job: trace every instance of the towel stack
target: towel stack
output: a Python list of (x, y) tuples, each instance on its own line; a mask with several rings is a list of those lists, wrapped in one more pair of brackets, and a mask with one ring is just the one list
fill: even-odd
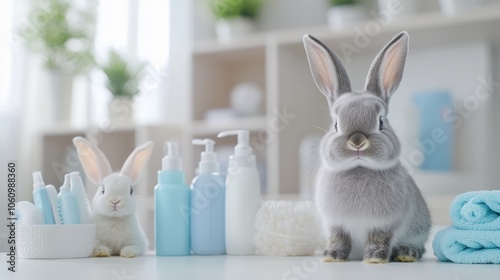
[(450, 213), (453, 225), (437, 233), (433, 243), (434, 255), (441, 261), (450, 261), (458, 263), (475, 264), (484, 264), (489, 263), (500, 264), (500, 191), (479, 191), (465, 193), (456, 197), (451, 206)]

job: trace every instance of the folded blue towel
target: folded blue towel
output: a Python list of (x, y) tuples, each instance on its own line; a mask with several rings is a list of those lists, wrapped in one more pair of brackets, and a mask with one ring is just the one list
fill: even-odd
[(450, 215), (454, 226), (459, 229), (472, 230), (500, 230), (500, 191), (476, 191), (474, 192), (469, 192), (458, 195), (451, 204), (450, 211)]
[(441, 261), (451, 261), (456, 263), (471, 264), (486, 264), (491, 263), (496, 264), (500, 264), (500, 232), (492, 231), (476, 231), (456, 229), (452, 227), (449, 227), (438, 232), (433, 242), (434, 255)]

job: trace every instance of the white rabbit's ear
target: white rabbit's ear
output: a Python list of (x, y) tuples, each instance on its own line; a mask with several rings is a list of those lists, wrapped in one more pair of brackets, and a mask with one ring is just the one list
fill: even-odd
[(140, 174), (145, 164), (149, 158), (152, 152), (153, 148), (153, 142), (149, 141), (148, 142), (136, 148), (130, 155), (127, 159), (123, 166), (121, 170), (121, 174), (130, 178), (133, 185), (137, 183)]
[(409, 37), (407, 32), (403, 31), (393, 38), (381, 51), (374, 60), (367, 77), (365, 89), (370, 92), (380, 97), (388, 103), (392, 95), (399, 85), (402, 79), (405, 64), (408, 51), (408, 45)]
[(97, 185), (102, 183), (102, 180), (107, 176), (112, 173), (111, 167), (108, 160), (102, 151), (97, 147), (84, 138), (80, 137), (73, 138), (73, 142), (77, 149), (77, 151), (80, 161), (87, 176), (93, 183)]
[(339, 96), (345, 93), (351, 92), (351, 86), (349, 78), (341, 61), (332, 51), (317, 39), (308, 34), (303, 37), (303, 40), (310, 68), (315, 82), (320, 91), (327, 97), (330, 105), (332, 105)]

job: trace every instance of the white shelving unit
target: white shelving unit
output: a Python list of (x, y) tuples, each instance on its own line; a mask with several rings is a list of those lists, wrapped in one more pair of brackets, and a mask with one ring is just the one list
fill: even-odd
[[(336, 51), (344, 62), (353, 82), (353, 88), (364, 86), (364, 79), (372, 60), (385, 43), (399, 31), (406, 30), (410, 35), (410, 48), (409, 67), (418, 63), (412, 63), (413, 55), (421, 63), (427, 63), (431, 67), (440, 61), (433, 60), (431, 54), (426, 61), (425, 54), (462, 46), (466, 49), (472, 43), (482, 44), (485, 51), (480, 56), (488, 61), (478, 75), (491, 75), (498, 78), (500, 71), (499, 61), (500, 51), (500, 5), (494, 4), (454, 16), (445, 16), (437, 12), (416, 15), (408, 19), (395, 21), (385, 24), (367, 37), (369, 42), (364, 46), (356, 46), (356, 36), (369, 25), (376, 25), (378, 21), (362, 22), (334, 31), (325, 26), (308, 27), (257, 33), (223, 44), (214, 40), (195, 43), (191, 57), (193, 73), (191, 79), (192, 114), (187, 127), (186, 139), (200, 136), (214, 138), (219, 131), (237, 128), (249, 129), (258, 143), (265, 144), (265, 150), (259, 150), (259, 156), (266, 162), (267, 178), (267, 194), (271, 197), (281, 194), (299, 193), (299, 146), (302, 139), (309, 134), (324, 134), (320, 128), (328, 129), (330, 119), (326, 101), (316, 88), (309, 71), (302, 43), (302, 36), (307, 33), (314, 35)], [(499, 112), (491, 107), (499, 104), (499, 91), (496, 87), (490, 99), (479, 110), (456, 131), (455, 160), (456, 170), (449, 173), (435, 173), (416, 171), (414, 177), (426, 194), (452, 194), (474, 189), (495, 188), (494, 183), (500, 184), (500, 176), (493, 170), (498, 163), (499, 152), (487, 148), (493, 147), (494, 139), (499, 134)], [(209, 109), (229, 107), (229, 91), (242, 81), (254, 82), (265, 90), (265, 109), (262, 116), (250, 119), (236, 119), (215, 124), (204, 121), (203, 116)], [(421, 88), (413, 87), (418, 82), (425, 83), (433, 79), (424, 69), (411, 76), (406, 73), (402, 83), (395, 106), (409, 103), (410, 93)], [(358, 48), (360, 54), (354, 53), (348, 60), (343, 53), (342, 44), (349, 44)], [(276, 114), (284, 111), (295, 116), (281, 126), (275, 125), (281, 121)], [(390, 116), (391, 121), (406, 117), (403, 110), (395, 110)], [(198, 153), (192, 153), (188, 165), (193, 170), (198, 158)], [(234, 140), (217, 141), (234, 145)], [(464, 95), (458, 94), (455, 101), (460, 102)], [(450, 69), (449, 76), (453, 76), (457, 69)], [(462, 57), (457, 55), (456, 59), (459, 64)]]

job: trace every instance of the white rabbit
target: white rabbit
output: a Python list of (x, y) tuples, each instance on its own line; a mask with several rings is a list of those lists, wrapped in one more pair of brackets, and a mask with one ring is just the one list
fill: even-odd
[(420, 258), (424, 252), (424, 245), (428, 238), (431, 222), (427, 206), (416, 184), (399, 160), (400, 144), (387, 119), (389, 100), (401, 81), (408, 50), (408, 34), (402, 31), (386, 45), (375, 59), (368, 74), (364, 91), (352, 91), (349, 78), (339, 58), (320, 41), (309, 35), (304, 35), (304, 43), (312, 74), (318, 88), (327, 98), (333, 122), (331, 128), (322, 139), (320, 147), (321, 166), (317, 178), (315, 189), (315, 204), (327, 238), (327, 246), (324, 252), (325, 261), (344, 261), (348, 259), (362, 259), (369, 263), (383, 263), (391, 260), (405, 262), (414, 261)]
[(87, 176), (98, 188), (92, 202), (92, 222), (96, 224), (96, 243), (92, 256), (99, 257), (107, 257), (113, 255), (131, 258), (144, 254), (147, 244), (147, 240), (135, 214), (136, 204), (134, 197), (134, 186), (137, 182), (142, 169), (152, 153), (153, 143), (148, 142), (136, 148), (130, 155), (124, 164), (120, 172), (112, 173), (111, 167), (107, 158), (100, 149), (82, 137), (74, 137), (73, 142), (77, 149), (78, 155)]

